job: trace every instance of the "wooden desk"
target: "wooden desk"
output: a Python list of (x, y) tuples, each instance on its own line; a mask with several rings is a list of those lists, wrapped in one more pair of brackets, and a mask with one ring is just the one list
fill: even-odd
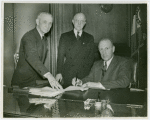
[[(43, 107), (46, 105), (44, 104), (40, 104), (36, 105), (32, 103), (32, 105), (29, 101), (31, 98), (44, 99), (39, 96), (33, 96), (28, 94), (28, 93), (23, 94), (25, 93), (18, 94), (8, 93), (8, 88), (4, 89), (4, 117), (41, 117), (39, 118), (46, 117), (58, 117), (56, 118), (62, 117), (60, 118), (69, 117), (73, 117), (77, 118), (82, 117), (95, 117), (95, 109), (93, 105), (89, 110), (85, 110), (84, 107), (84, 101), (88, 98), (96, 99), (97, 97), (97, 92), (101, 92), (101, 99), (109, 99), (113, 110), (114, 110), (114, 117), (131, 117), (132, 115), (132, 109), (129, 107), (127, 107), (127, 104), (136, 104), (143, 105), (143, 108), (136, 109), (136, 116), (140, 116), (145, 117), (147, 116), (147, 104), (146, 100), (148, 99), (141, 100), (140, 97), (145, 98), (147, 94), (146, 92), (139, 92), (133, 93), (128, 90), (130, 89), (116, 89), (108, 91), (98, 90), (89, 89), (88, 91), (77, 91), (67, 92), (62, 95), (61, 98), (57, 99), (56, 100), (55, 104), (50, 109)], [(9, 104), (10, 102), (16, 100), (15, 102), (16, 106), (14, 105)], [(43, 98), (49, 101), (53, 98), (47, 98)]]
[[(94, 89), (90, 89), (87, 91), (81, 92), (83, 91), (72, 91), (64, 93), (62, 97), (64, 99), (68, 99), (83, 100), (83, 101), (89, 98), (92, 99), (97, 99), (98, 95), (99, 91), (100, 92), (100, 96), (101, 100), (109, 100), (112, 107), (115, 112), (114, 116), (126, 117), (127, 116), (147, 116), (147, 92), (145, 91), (130, 91), (129, 87), (124, 89), (116, 89), (106, 90)], [(138, 109), (136, 105), (141, 105), (144, 107)], [(132, 106), (127, 108), (127, 106), (129, 104)]]

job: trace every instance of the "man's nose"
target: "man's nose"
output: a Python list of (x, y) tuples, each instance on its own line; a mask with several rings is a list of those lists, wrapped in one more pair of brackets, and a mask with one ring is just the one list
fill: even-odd
[(106, 54), (106, 50), (103, 50), (102, 53), (105, 54)]
[(78, 21), (79, 26), (81, 23), (81, 21)]
[(46, 24), (46, 28), (50, 28), (52, 26), (50, 24)]

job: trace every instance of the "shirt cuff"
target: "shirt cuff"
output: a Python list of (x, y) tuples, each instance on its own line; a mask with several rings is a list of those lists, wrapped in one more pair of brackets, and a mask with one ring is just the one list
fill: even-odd
[(102, 89), (106, 89), (99, 81), (99, 85), (98, 86)]
[(52, 73), (48, 72), (43, 75), (45, 77), (43, 78), (48, 78), (49, 74), (50, 76), (51, 74)]

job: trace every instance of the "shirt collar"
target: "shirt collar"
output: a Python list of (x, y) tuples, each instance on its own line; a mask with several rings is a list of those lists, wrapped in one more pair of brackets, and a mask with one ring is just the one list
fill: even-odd
[[(111, 59), (107, 61), (103, 61), (107, 63), (107, 70), (109, 66), (114, 56), (114, 54)], [(105, 64), (105, 63), (104, 62), (104, 64)]]
[(74, 28), (74, 32), (76, 37), (77, 37), (77, 32), (79, 32), (79, 36), (81, 36), (83, 31), (82, 30), (78, 31)]
[(43, 35), (44, 36), (40, 31), (37, 26), (36, 28), (37, 30), (40, 35), (40, 36), (42, 40)]

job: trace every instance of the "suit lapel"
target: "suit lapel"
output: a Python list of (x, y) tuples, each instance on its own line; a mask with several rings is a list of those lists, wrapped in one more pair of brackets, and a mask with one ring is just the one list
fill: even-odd
[(82, 56), (81, 52), (81, 50), (82, 52), (84, 48), (88, 49), (86, 48), (87, 42), (87, 41), (86, 37), (85, 32), (83, 32), (79, 40), (77, 40), (73, 31), (72, 32), (72, 41), (73, 39), (72, 43), (73, 41), (71, 49), (71, 54), (72, 52), (75, 54), (72, 54), (73, 59), (74, 58), (80, 57), (81, 54)]
[(88, 41), (86, 37), (84, 30), (79, 40), (81, 41), (82, 45), (86, 46), (85, 45), (89, 42)]
[(48, 45), (47, 47), (48, 43), (48, 41), (45, 37), (44, 46), (43, 53), (42, 57), (43, 55), (42, 60), (43, 64), (45, 62), (46, 54), (47, 56)]
[(118, 62), (116, 61), (118, 61), (116, 57), (114, 56), (107, 70), (103, 79), (104, 80), (108, 79), (106, 78), (109, 77), (113, 70), (116, 66), (116, 65)]
[(97, 79), (100, 79), (98, 81), (101, 81), (102, 75), (103, 62), (103, 60), (101, 60), (99, 64), (99, 66), (97, 70), (96, 69), (97, 73), (96, 71), (96, 76), (97, 76), (95, 81), (97, 81)]
[[(78, 42), (75, 36), (74, 32), (72, 29), (70, 38), (71, 42), (69, 50), (70, 48), (70, 51), (72, 58), (76, 58), (77, 57), (79, 53), (81, 48), (80, 41), (79, 39)], [(72, 53), (73, 53), (73, 54), (72, 55)]]
[(34, 32), (36, 40), (37, 47), (38, 53), (38, 54), (40, 58), (40, 60), (42, 56), (41, 56), (43, 52), (42, 48), (42, 44), (41, 37), (36, 28), (35, 28)]

